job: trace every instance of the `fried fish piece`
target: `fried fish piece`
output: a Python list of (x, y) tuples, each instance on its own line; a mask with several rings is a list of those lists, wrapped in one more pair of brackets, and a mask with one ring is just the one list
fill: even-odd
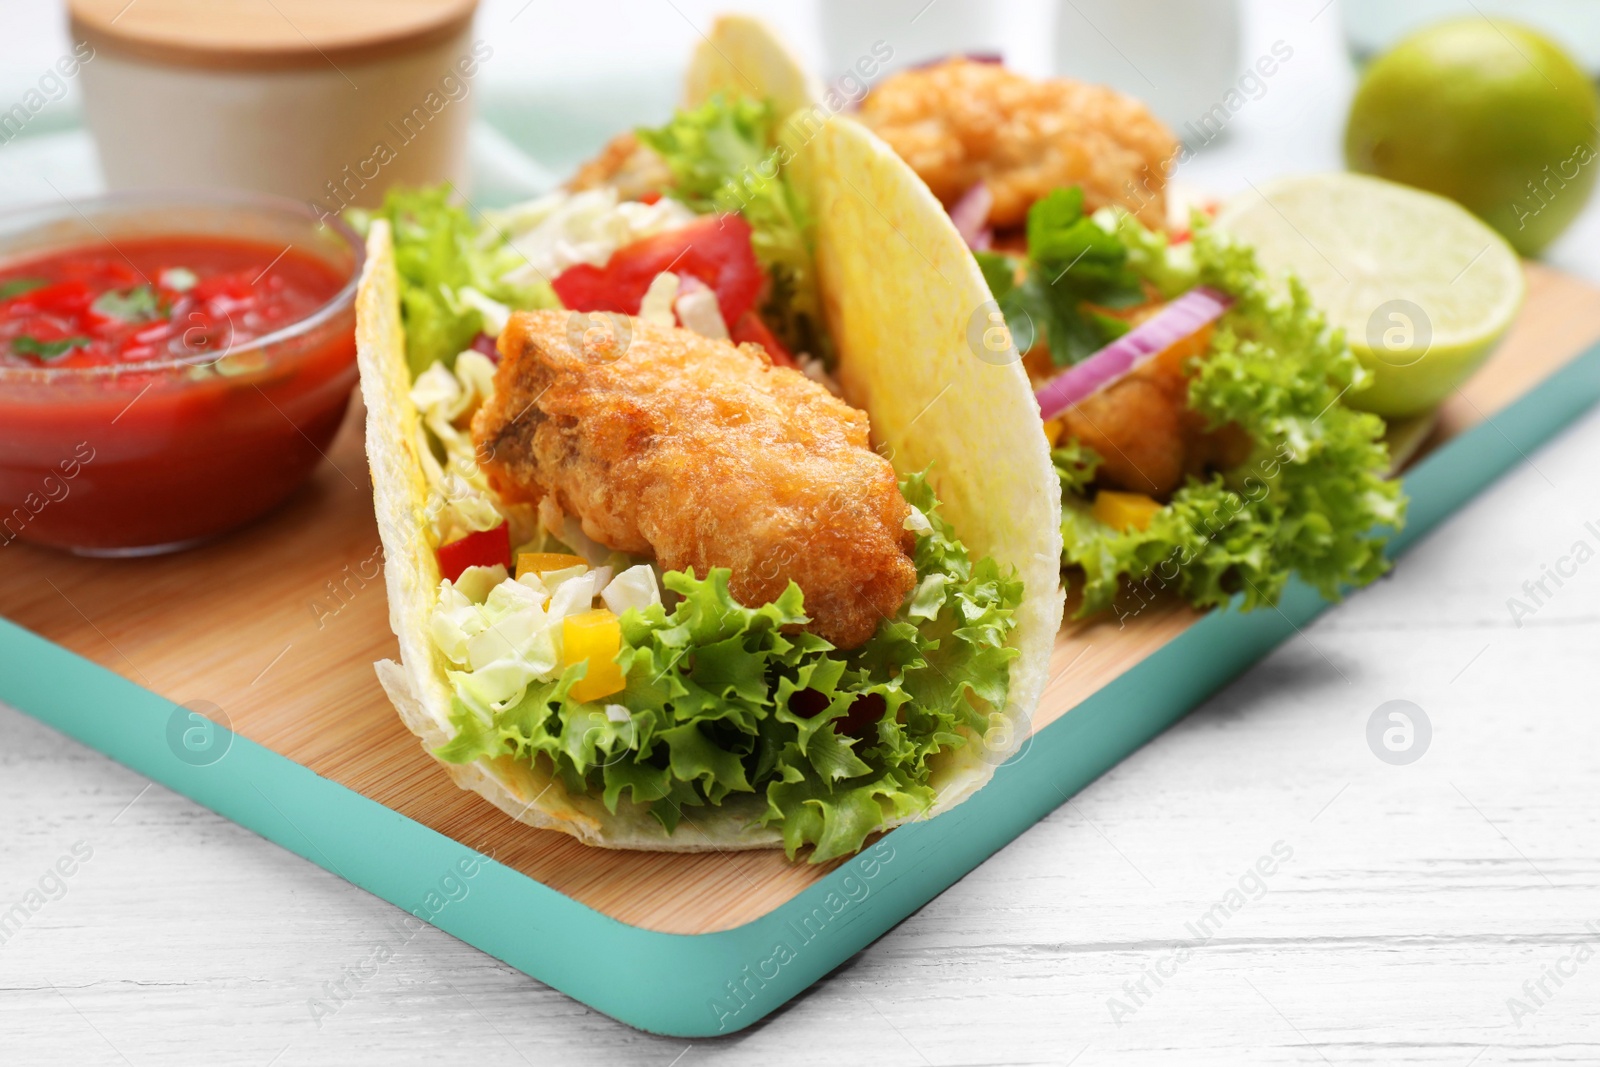
[(1173, 134), (1141, 103), (1110, 88), (1063, 79), (1035, 80), (994, 64), (956, 58), (892, 75), (864, 99), (857, 117), (888, 143), (914, 169), (947, 208), (981, 179), (994, 196), (989, 221), (996, 229), (1022, 225), (1032, 204), (1054, 189), (1077, 185), (1084, 190), (1086, 210), (1120, 203), (1149, 227), (1166, 227), (1165, 183), (1178, 146)]
[(1203, 475), (1207, 470), (1232, 467), (1249, 457), (1250, 439), (1236, 425), (1210, 429), (1207, 418), (1188, 404), (1190, 377), (1186, 363), (1208, 351), (1212, 330), (1209, 325), (1190, 337), (1180, 340), (1122, 378), (1070, 408), (1060, 416), (1066, 436), (1077, 438), (1103, 458), (1096, 482), (1104, 487), (1139, 492), (1164, 500), (1191, 475)]
[(752, 607), (774, 601), (793, 579), (803, 591), (811, 630), (844, 649), (870, 639), (881, 619), (894, 616), (916, 581), (913, 534), (904, 527), (910, 512), (890, 463), (870, 449), (868, 417), (795, 370), (775, 367), (759, 345), (733, 345), (688, 331), (619, 317), (584, 320), (558, 310), (514, 314), (501, 337), (494, 395), (473, 418), (472, 434), (490, 484), (505, 500), (537, 503), (548, 494), (597, 541), (618, 551), (653, 555), (668, 570), (731, 568), (730, 592)]
[(637, 199), (651, 192), (658, 192), (672, 186), (672, 175), (666, 164), (657, 153), (641, 143), (633, 132), (625, 132), (616, 136), (606, 144), (598, 155), (581, 166), (567, 184), (568, 191), (577, 192), (604, 187), (615, 187), (621, 200)]

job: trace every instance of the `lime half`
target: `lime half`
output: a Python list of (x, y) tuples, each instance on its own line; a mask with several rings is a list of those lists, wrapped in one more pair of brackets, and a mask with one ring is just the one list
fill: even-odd
[(1520, 261), (1505, 239), (1458, 204), (1439, 196), (1363, 175), (1332, 173), (1283, 179), (1257, 186), (1228, 203), (1216, 219), (1218, 227), (1255, 248), (1261, 264), (1270, 272), (1291, 271), (1303, 281), (1334, 327), (1342, 328), (1353, 351), (1375, 376), (1371, 387), (1347, 396), (1350, 405), (1387, 416), (1407, 416), (1433, 408), (1478, 368), (1509, 328), (1521, 305), (1525, 287)]

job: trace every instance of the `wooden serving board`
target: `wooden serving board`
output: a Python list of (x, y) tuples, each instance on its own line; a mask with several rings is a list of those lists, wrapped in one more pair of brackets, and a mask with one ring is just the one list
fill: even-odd
[[(772, 929), (788, 908), (809, 906), (851, 872), (790, 862), (778, 851), (675, 854), (607, 851), (516, 823), (474, 794), (459, 790), (401, 723), (376, 681), (371, 663), (397, 654), (388, 619), (359, 413), (353, 410), (323, 468), (289, 505), (250, 529), (188, 553), (146, 560), (88, 560), (18, 544), (0, 547), (0, 615), (170, 702), (201, 709), (250, 741), (634, 930), (685, 936)], [(1182, 713), (1325, 605), (1300, 588), (1280, 610), (1207, 618), (1177, 604), (1154, 605), (1127, 622), (1070, 623), (1061, 633), (1033, 730), (1039, 746), (1000, 770), (995, 783), (948, 815), (885, 837), (926, 857), (921, 869), (896, 868), (895, 879), (924, 879), (924, 886), (877, 894), (870, 920), (783, 980), (807, 982), (886, 929)], [(1417, 481), (1409, 542), (1600, 394), (1600, 348), (1584, 354), (1600, 336), (1600, 289), (1531, 263), (1527, 303), (1518, 324), (1488, 365), (1443, 408)], [(215, 775), (201, 787), (186, 767), (165, 768), (158, 747), (128, 740), (116, 707), (91, 707), (68, 691), (74, 679), (44, 676), (66, 667), (0, 629), (0, 697), (228, 813), (227, 783)], [(728, 1029), (726, 1013), (710, 1012), (723, 1026), (677, 1018), (682, 1005), (631, 1014), (584, 984), (583, 961), (534, 959), (536, 947), (498, 942), (491, 919), (460, 905), (437, 924), (634, 1024), (686, 1035)], [(244, 772), (246, 753), (227, 756), (287, 825), (274, 830), (272, 817), (233, 816), (331, 870), (377, 871), (363, 860), (334, 854), (339, 828), (328, 823), (327, 837), (290, 816), (292, 798)], [(1229, 652), (1184, 687), (1167, 676), (1180, 658), (1205, 656), (1205, 643), (1233, 640), (1245, 651)], [(1075, 708), (1072, 767), (1041, 767), (1061, 745), (1044, 745), (1042, 731)], [(421, 854), (431, 839), (395, 830), (394, 846), (382, 862), (403, 873), (409, 847)], [(346, 875), (395, 901), (403, 878), (376, 873)], [(302, 789), (335, 798), (349, 795), (311, 778)], [(734, 1022), (737, 1029), (782, 1003), (775, 999)], [(984, 814), (1003, 802), (1019, 812), (1003, 821)], [(1136, 670), (1156, 655), (1149, 678)]]

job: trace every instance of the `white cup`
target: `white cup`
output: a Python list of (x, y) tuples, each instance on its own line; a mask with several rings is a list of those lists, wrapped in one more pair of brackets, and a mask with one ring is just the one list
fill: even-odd
[(997, 3), (980, 0), (820, 0), (819, 11), (824, 57), (823, 77), (830, 82), (856, 69), (864, 57), (875, 59), (880, 70), (894, 70), (955, 54), (1000, 54), (1003, 37)]
[(201, 63), (170, 62), (102, 41), (81, 71), (86, 115), (110, 189), (175, 187), (249, 189), (313, 202), (333, 214), (352, 204), (374, 205), (389, 186), (450, 182), (463, 189), (467, 173), (467, 136), (482, 65), (493, 60), (492, 45), (472, 39), (470, 23), (441, 38), (358, 62), (347, 60), (274, 69), (232, 69)]
[(1058, 74), (1078, 80), (1108, 85), (1143, 101), (1168, 125), (1182, 133), (1184, 124), (1206, 114), (1226, 96), (1241, 75), (1241, 21), (1238, 0), (1064, 0), (1058, 6), (1055, 67)]

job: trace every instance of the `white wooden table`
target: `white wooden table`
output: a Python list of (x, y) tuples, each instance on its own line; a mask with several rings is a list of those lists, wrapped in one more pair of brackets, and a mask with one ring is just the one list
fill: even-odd
[[(1590, 416), (1518, 468), (1404, 558), (1393, 577), (1352, 598), (799, 999), (742, 1035), (697, 1043), (638, 1034), (431, 928), (372, 971), (374, 946), (396, 944), (397, 909), (9, 709), (0, 708), (0, 912), (34, 889), (51, 899), (0, 945), (0, 1064), (506, 1064), (877, 1063), (1487, 1064), (1600, 1062), (1600, 658), (1600, 562), (1588, 560), (1519, 626), (1506, 603), (1582, 541), (1599, 550), (1600, 417)], [(1330, 18), (1310, 4), (1257, 13), (1254, 38), (1294, 40), (1299, 60), (1240, 121), (1229, 144), (1196, 160), (1188, 179), (1225, 190), (1276, 172), (1336, 166), (1337, 129), (1348, 84)], [(1414, 701), (1433, 725), (1423, 758), (1405, 767), (1382, 762), (1367, 745), (1367, 720), (1381, 703)], [(1600, 282), (1600, 214), (1594, 209), (1548, 258)], [(1288, 858), (1259, 880), (1249, 873), (1275, 850)], [(315, 1022), (311, 1001), (338, 1004), (336, 1013)]]

